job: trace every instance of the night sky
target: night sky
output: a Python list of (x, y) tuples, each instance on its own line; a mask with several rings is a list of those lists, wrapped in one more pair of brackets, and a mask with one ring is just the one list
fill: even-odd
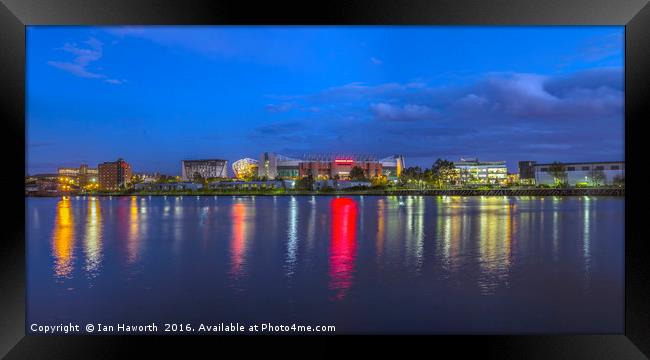
[(180, 174), (180, 160), (195, 158), (221, 158), (233, 161), (243, 157), (259, 158), (260, 152), (269, 151), (290, 155), (309, 153), (344, 153), (386, 155), (405, 154), (407, 166), (430, 166), (436, 158), (477, 157), (481, 160), (506, 160), (509, 170), (516, 171), (518, 160), (557, 161), (611, 161), (624, 159), (624, 65), (623, 27), (157, 27), (30, 27), (27, 32), (27, 174), (54, 172), (61, 166), (95, 165), (121, 157), (131, 163), (135, 172), (160, 172), (172, 175)]

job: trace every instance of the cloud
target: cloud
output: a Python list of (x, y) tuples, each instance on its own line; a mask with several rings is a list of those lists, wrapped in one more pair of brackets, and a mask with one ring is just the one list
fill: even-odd
[(330, 151), (373, 153), (379, 156), (401, 153), (429, 167), (428, 160), (443, 157), (454, 160), (461, 156), (477, 156), (482, 159), (506, 160), (514, 171), (517, 161), (528, 159), (542, 161), (581, 161), (616, 160), (623, 157), (623, 68), (601, 68), (558, 75), (523, 73), (488, 73), (459, 84), (432, 85), (422, 82), (372, 84), (355, 82), (324, 89), (320, 92), (290, 96), (296, 109), (303, 110), (315, 105), (322, 111), (315, 113), (303, 112), (303, 118), (289, 125), (271, 125), (253, 132), (258, 141), (262, 141), (273, 151), (285, 150), (311, 152)]
[(66, 71), (80, 77), (89, 78), (103, 78), (104, 76), (100, 74), (89, 72), (85, 67), (78, 64), (62, 62), (50, 61), (49, 60), (48, 64), (59, 69)]
[(152, 43), (163, 48), (171, 49), (175, 52), (179, 51), (185, 51), (212, 59), (225, 59), (260, 64), (277, 66), (302, 67), (309, 63), (304, 58), (314, 53), (307, 48), (314, 36), (321, 34), (323, 30), (314, 29), (306, 31), (297, 32), (291, 29), (270, 27), (262, 30), (246, 27), (198, 27), (192, 26), (178, 27), (123, 26), (106, 28), (106, 33), (120, 41), (124, 39), (136, 39)]
[(121, 84), (126, 81), (110, 78), (106, 75), (90, 69), (92, 63), (96, 62), (103, 57), (103, 43), (93, 36), (84, 42), (84, 48), (76, 44), (66, 43), (60, 50), (64, 51), (74, 56), (72, 60), (68, 62), (58, 61), (48, 61), (49, 65), (82, 78), (101, 79), (107, 83), (114, 84)]
[(525, 123), (546, 124), (550, 121), (567, 121), (573, 124), (622, 115), (624, 101), (622, 68), (600, 68), (561, 75), (548, 75), (529, 73), (487, 73), (470, 82), (433, 86), (422, 82), (388, 83), (372, 85), (360, 81), (324, 89), (317, 93), (285, 96), (294, 100), (290, 104), (282, 103), (268, 106), (267, 111), (280, 112), (294, 109), (306, 112), (316, 107), (321, 114), (332, 118), (353, 117), (359, 118), (368, 117), (384, 121), (406, 121), (431, 120), (452, 122), (461, 120), (484, 124), (497, 123)]
[(285, 103), (271, 104), (267, 104), (265, 107), (266, 111), (273, 113), (282, 113), (287, 112), (293, 110), (299, 110), (304, 112), (313, 113), (320, 112), (321, 108), (314, 106), (302, 106), (295, 102), (283, 102)]
[(276, 123), (263, 125), (258, 127), (254, 130), (256, 134), (263, 135), (274, 135), (292, 133), (296, 132), (303, 128), (299, 122), (284, 122), (280, 123)]
[(393, 121), (406, 121), (425, 120), (432, 119), (436, 114), (434, 110), (426, 106), (411, 104), (406, 104), (402, 106), (397, 106), (385, 103), (374, 103), (369, 106), (378, 119)]
[(289, 102), (285, 103), (275, 104), (267, 104), (265, 107), (268, 112), (276, 113), (281, 112), (286, 112), (294, 108), (296, 104)]
[(571, 121), (581, 121), (622, 114), (624, 96), (622, 88), (623, 80), (622, 68), (605, 68), (592, 70), (561, 76), (545, 76), (534, 74), (508, 73), (488, 75), (471, 86), (461, 90), (460, 98), (453, 103), (457, 115), (475, 116), (480, 114), (481, 118), (493, 117), (497, 118), (527, 121), (534, 120), (542, 121), (564, 119)]
[(611, 32), (605, 35), (594, 36), (579, 47), (574, 54), (565, 57), (563, 66), (573, 62), (579, 62), (592, 63), (614, 57), (622, 59), (622, 55), (624, 51), (624, 32), (623, 30), (616, 32)]
[(372, 56), (370, 60), (372, 64), (377, 65), (382, 65), (383, 63), (383, 61), (374, 57), (373, 58)]
[(111, 79), (106, 79), (105, 82), (107, 83), (119, 85), (125, 83), (126, 81), (127, 80)]

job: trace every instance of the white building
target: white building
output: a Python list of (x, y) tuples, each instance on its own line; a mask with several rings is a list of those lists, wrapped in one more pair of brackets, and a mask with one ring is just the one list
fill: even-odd
[(278, 177), (286, 179), (294, 179), (299, 177), (299, 166), (302, 161), (299, 159), (269, 152), (265, 152), (260, 155), (260, 158), (258, 164), (258, 177), (265, 177), (268, 179), (274, 179)]
[[(585, 183), (589, 185), (610, 185), (615, 183), (624, 181), (625, 171), (625, 165), (624, 161), (619, 161), (615, 162), (594, 162), (572, 163), (561, 163), (564, 169), (566, 176), (566, 180), (569, 185), (575, 185), (579, 183)], [(555, 185), (555, 178), (551, 171), (552, 163), (534, 164), (535, 182), (538, 184)]]
[(455, 169), (457, 169), (461, 183), (469, 183), (474, 182), (488, 184), (498, 184), (504, 182), (507, 178), (507, 169), (505, 161), (480, 161), (474, 157), (469, 159), (461, 159), (460, 162), (454, 162)]
[(228, 176), (227, 171), (227, 161), (218, 159), (208, 159), (204, 160), (182, 160), (182, 179), (186, 181), (193, 180), (195, 175), (197, 173), (205, 179), (214, 178), (224, 178)]

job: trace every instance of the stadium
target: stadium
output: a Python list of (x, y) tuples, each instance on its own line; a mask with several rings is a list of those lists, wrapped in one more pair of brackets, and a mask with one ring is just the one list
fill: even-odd
[(365, 177), (370, 178), (377, 176), (386, 176), (388, 180), (397, 180), (404, 166), (404, 157), (400, 155), (395, 155), (383, 158), (369, 155), (325, 154), (307, 154), (299, 156), (289, 156), (268, 152), (263, 152), (258, 163), (258, 176), (270, 179), (299, 179), (310, 175), (316, 180), (339, 179), (344, 180), (349, 179), (351, 168), (360, 167), (364, 172)]

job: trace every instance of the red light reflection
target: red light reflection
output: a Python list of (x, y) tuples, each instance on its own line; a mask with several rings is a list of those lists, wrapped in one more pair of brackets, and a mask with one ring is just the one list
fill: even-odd
[(246, 221), (247, 211), (245, 204), (241, 203), (236, 203), (232, 205), (231, 212), (231, 220), (233, 225), (233, 229), (231, 241), (231, 272), (236, 278), (242, 274), (245, 259), (244, 257), (246, 249), (247, 225)]
[(344, 298), (348, 290), (352, 284), (355, 258), (356, 256), (356, 233), (357, 215), (358, 211), (356, 202), (349, 198), (338, 198), (332, 200), (330, 204), (331, 210), (331, 239), (329, 265), (329, 269), (330, 281), (329, 288), (336, 291), (335, 300), (340, 300)]

